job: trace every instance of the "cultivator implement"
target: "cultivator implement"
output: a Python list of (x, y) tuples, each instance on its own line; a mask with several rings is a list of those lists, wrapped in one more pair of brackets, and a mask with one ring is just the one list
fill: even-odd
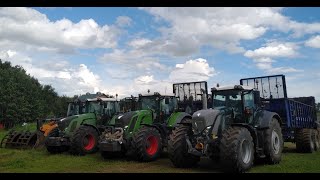
[(1, 141), (0, 147), (3, 148), (23, 149), (41, 147), (39, 146), (43, 146), (44, 139), (44, 135), (40, 132), (21, 131), (17, 131), (11, 130), (8, 134), (7, 133)]

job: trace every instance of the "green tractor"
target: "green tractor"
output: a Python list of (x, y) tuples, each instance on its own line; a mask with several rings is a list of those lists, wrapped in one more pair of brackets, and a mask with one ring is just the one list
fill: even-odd
[[(194, 82), (192, 83), (186, 83), (174, 84), (174, 94), (170, 95), (162, 95), (156, 92), (152, 94), (139, 95), (138, 102), (138, 110), (125, 113), (114, 116), (102, 134), (100, 138), (99, 148), (101, 152), (102, 157), (106, 159), (119, 155), (124, 155), (128, 157), (132, 157), (136, 160), (146, 162), (156, 160), (160, 155), (163, 149), (167, 147), (169, 134), (171, 134), (172, 128), (178, 123), (186, 123), (190, 121), (191, 117), (190, 113), (186, 113), (184, 107), (179, 107), (180, 102), (184, 101), (179, 99), (179, 96), (189, 98), (189, 96), (183, 96), (183, 92), (189, 95), (193, 92), (193, 96), (198, 94), (198, 97), (205, 98), (207, 93), (206, 86), (206, 82)], [(197, 103), (198, 98), (195, 98), (195, 101), (190, 101), (190, 106), (191, 112), (199, 107)], [(187, 91), (178, 91), (177, 88), (184, 85), (187, 87), (197, 87)]]
[(163, 148), (167, 146), (167, 138), (174, 124), (185, 120), (192, 117), (188, 114), (183, 112), (174, 112), (177, 108), (177, 101), (174, 95), (160, 95), (158, 92), (153, 94), (139, 95), (138, 103), (140, 110), (128, 112), (114, 116), (102, 134), (100, 140), (99, 147), (102, 157), (109, 158), (119, 153), (131, 157), (135, 157), (139, 161), (152, 161), (158, 158)]
[(68, 112), (68, 117), (60, 119), (57, 123), (58, 127), (52, 130), (49, 134), (47, 138), (45, 143), (47, 150), (51, 153), (60, 153), (68, 150), (71, 154), (78, 155), (84, 155), (88, 153), (95, 153), (98, 149), (98, 138), (101, 133), (101, 130), (114, 115), (120, 111), (119, 103), (116, 99), (112, 98), (107, 98), (100, 95), (92, 99), (86, 98), (82, 98), (82, 101), (79, 97), (75, 102), (69, 103)]

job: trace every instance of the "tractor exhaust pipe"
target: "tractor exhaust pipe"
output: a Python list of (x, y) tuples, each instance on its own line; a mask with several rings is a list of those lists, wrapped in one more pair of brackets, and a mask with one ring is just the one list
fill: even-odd
[(207, 109), (207, 97), (206, 90), (202, 89), (201, 90), (203, 94), (202, 95), (202, 101), (203, 109)]

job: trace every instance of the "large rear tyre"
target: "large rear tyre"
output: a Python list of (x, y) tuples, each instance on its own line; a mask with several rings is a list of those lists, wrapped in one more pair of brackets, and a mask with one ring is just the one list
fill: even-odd
[(91, 153), (95, 153), (98, 149), (98, 145), (97, 147), (98, 141), (98, 132), (93, 127), (89, 126), (80, 126), (76, 131), (71, 139), (71, 142), (70, 153), (74, 155), (83, 155)]
[(269, 125), (269, 128), (264, 131), (264, 138), (265, 136), (264, 143), (264, 152), (266, 156), (266, 161), (270, 164), (276, 164), (280, 162), (281, 160), (282, 153), (283, 147), (283, 138), (280, 125), (277, 119), (273, 118)]
[(191, 127), (181, 124), (173, 130), (170, 136), (168, 143), (168, 151), (169, 157), (175, 167), (184, 168), (186, 168), (194, 166), (200, 161), (200, 157), (188, 153), (187, 136), (187, 135), (190, 128)]
[(313, 135), (314, 133), (313, 129), (309, 129), (305, 128), (304, 129), (300, 129), (296, 130), (295, 137), (296, 142), (296, 146), (297, 152), (304, 153), (310, 153), (314, 152), (315, 148), (315, 145), (314, 140), (315, 140)]
[(162, 139), (160, 134), (158, 130), (153, 127), (143, 126), (133, 135), (133, 139), (134, 151), (136, 155), (136, 160), (144, 162), (147, 162), (156, 160), (160, 155), (162, 148)]
[(252, 167), (254, 158), (254, 145), (252, 137), (250, 133), (246, 128), (242, 127), (229, 127), (229, 128), (225, 130), (222, 134), (221, 144), (220, 145), (220, 149), (222, 149), (220, 157), (221, 157), (221, 161), (222, 165), (226, 168), (227, 171), (239, 172), (243, 172), (247, 171)]

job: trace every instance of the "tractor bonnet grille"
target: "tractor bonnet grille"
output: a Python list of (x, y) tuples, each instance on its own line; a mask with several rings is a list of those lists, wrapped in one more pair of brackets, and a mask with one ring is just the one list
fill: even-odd
[(70, 117), (64, 118), (59, 121), (58, 122), (58, 128), (62, 131), (64, 131), (66, 127), (70, 126), (69, 125), (72, 120), (77, 118), (77, 116), (72, 116)]
[(192, 119), (192, 127), (195, 131), (199, 133), (200, 132), (206, 128), (208, 126), (213, 125), (214, 121), (216, 117), (220, 112), (219, 110), (207, 109), (208, 110), (203, 110), (197, 111), (193, 114)]
[(119, 127), (125, 128), (123, 127), (128, 126), (132, 117), (135, 113), (134, 111), (130, 111), (132, 112), (128, 112), (121, 115), (123, 116), (119, 115), (121, 116), (117, 116), (119, 117), (115, 119), (115, 124), (118, 128)]

